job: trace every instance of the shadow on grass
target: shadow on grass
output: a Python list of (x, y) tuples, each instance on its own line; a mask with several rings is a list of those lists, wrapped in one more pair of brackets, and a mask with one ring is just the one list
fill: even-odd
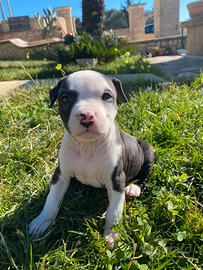
[(27, 232), (28, 225), (41, 211), (45, 201), (48, 191), (44, 193), (39, 193), (36, 197), (31, 199), (26, 205), (21, 205), (10, 214), (8, 213), (0, 222), (0, 226), (1, 230), (0, 235), (0, 269), (28, 269), (39, 262), (43, 257), (47, 253), (56, 251), (60, 247), (67, 244), (67, 250), (73, 250), (76, 248), (82, 249), (88, 245), (88, 241), (91, 241), (91, 232), (88, 232), (88, 224), (91, 223), (91, 228), (93, 228), (101, 234), (104, 223), (102, 220), (102, 214), (105, 212), (108, 205), (108, 201), (107, 194), (105, 189), (98, 189), (88, 186), (83, 185), (77, 181), (72, 182), (66, 193), (60, 210), (56, 220), (55, 224), (51, 226), (42, 238), (38, 242), (30, 238)]

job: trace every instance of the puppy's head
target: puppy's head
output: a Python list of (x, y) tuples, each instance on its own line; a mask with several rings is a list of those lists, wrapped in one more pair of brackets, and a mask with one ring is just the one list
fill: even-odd
[(66, 128), (71, 135), (78, 140), (83, 141), (89, 141), (96, 140), (101, 137), (107, 135), (112, 125), (116, 115), (117, 109), (117, 103), (127, 102), (127, 99), (123, 91), (121, 83), (118, 79), (111, 79), (104, 75), (94, 71), (78, 71), (60, 80), (55, 88), (50, 91), (50, 107), (52, 107), (56, 99), (58, 99), (59, 111), (61, 117)]

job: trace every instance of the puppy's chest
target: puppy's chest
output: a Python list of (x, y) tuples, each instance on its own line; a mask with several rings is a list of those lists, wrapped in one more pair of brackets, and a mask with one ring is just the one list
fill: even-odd
[(59, 157), (61, 170), (65, 177), (75, 177), (84, 184), (90, 185), (96, 187), (100, 187), (108, 185), (108, 182), (111, 181), (111, 178), (114, 167), (116, 166), (121, 153), (121, 146), (114, 146), (110, 149), (103, 149), (99, 151), (95, 149), (89, 153), (90, 152), (77, 152), (69, 148), (70, 147), (62, 148), (60, 151)]

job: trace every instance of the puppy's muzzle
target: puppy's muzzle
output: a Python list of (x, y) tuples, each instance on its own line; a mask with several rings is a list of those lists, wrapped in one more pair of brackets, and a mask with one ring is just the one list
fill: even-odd
[(93, 114), (89, 113), (80, 113), (77, 118), (78, 118), (79, 122), (80, 120), (80, 125), (81, 125), (86, 128), (88, 128), (94, 124), (94, 118)]

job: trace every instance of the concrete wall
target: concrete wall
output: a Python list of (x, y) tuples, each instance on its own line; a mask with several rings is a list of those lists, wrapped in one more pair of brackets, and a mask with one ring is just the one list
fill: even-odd
[(188, 41), (187, 46), (188, 50), (188, 54), (193, 55), (203, 55), (203, 22), (202, 25), (196, 25), (192, 28), (188, 28)]
[(188, 54), (193, 55), (203, 55), (203, 24), (201, 25), (197, 25), (192, 28), (188, 28), (188, 41), (187, 46), (188, 50)]
[[(133, 41), (144, 39), (149, 39), (163, 37), (179, 35), (179, 27), (178, 29), (179, 21), (179, 8), (180, 10), (179, 1), (181, 0), (154, 0), (154, 13), (144, 13), (144, 4), (139, 4), (133, 5), (128, 7), (129, 19), (129, 31), (125, 30), (124, 32), (117, 29), (113, 29), (113, 31), (117, 32), (119, 36), (123, 36), (125, 31), (125, 36), (128, 40)], [(146, 34), (144, 29), (147, 19), (153, 17), (154, 17), (154, 22), (155, 34)]]
[[(29, 18), (30, 31), (31, 30), (40, 30), (42, 29), (39, 22), (37, 18)], [(9, 28), (9, 24), (8, 21), (1, 21), (0, 26), (1, 24), (1, 31), (2, 33), (6, 33), (10, 32)]]
[[(0, 40), (5, 40), (9, 39), (18, 38), (22, 39), (26, 41), (31, 41), (40, 40), (46, 38), (45, 33), (40, 24), (37, 18), (31, 18), (29, 19), (30, 29), (25, 31), (20, 31), (10, 32), (9, 27), (8, 21), (2, 21), (0, 24)], [(72, 33), (74, 36), (76, 33), (75, 21), (71, 13), (72, 8), (70, 7), (63, 7), (61, 8), (56, 8), (57, 20), (57, 21), (54, 25), (54, 30), (52, 34), (52, 37), (56, 37), (61, 38), (65, 36), (67, 34)]]
[(147, 33), (149, 34), (144, 34), (144, 39), (147, 40), (155, 38), (155, 37), (154, 33)]
[(76, 33), (76, 29), (74, 24), (75, 22), (72, 17), (72, 7), (60, 7), (55, 9), (57, 16), (62, 17), (65, 19), (66, 23), (66, 34), (68, 34), (72, 33), (74, 36)]
[(117, 33), (118, 36), (121, 37), (127, 37), (129, 34), (129, 28), (122, 28), (120, 29), (113, 29), (114, 32)]
[(30, 30), (20, 31), (10, 32), (9, 27), (8, 21), (3, 21), (0, 23), (1, 27), (0, 36), (0, 40), (5, 40), (9, 39), (18, 38), (22, 39), (26, 41), (30, 41), (39, 40), (44, 38), (44, 32), (40, 25), (37, 18), (30, 18), (29, 21), (30, 26)]
[(139, 40), (144, 38), (144, 29), (145, 23), (144, 12), (144, 8), (145, 4), (135, 4), (137, 5), (130, 6), (128, 7), (129, 19), (129, 40)]

